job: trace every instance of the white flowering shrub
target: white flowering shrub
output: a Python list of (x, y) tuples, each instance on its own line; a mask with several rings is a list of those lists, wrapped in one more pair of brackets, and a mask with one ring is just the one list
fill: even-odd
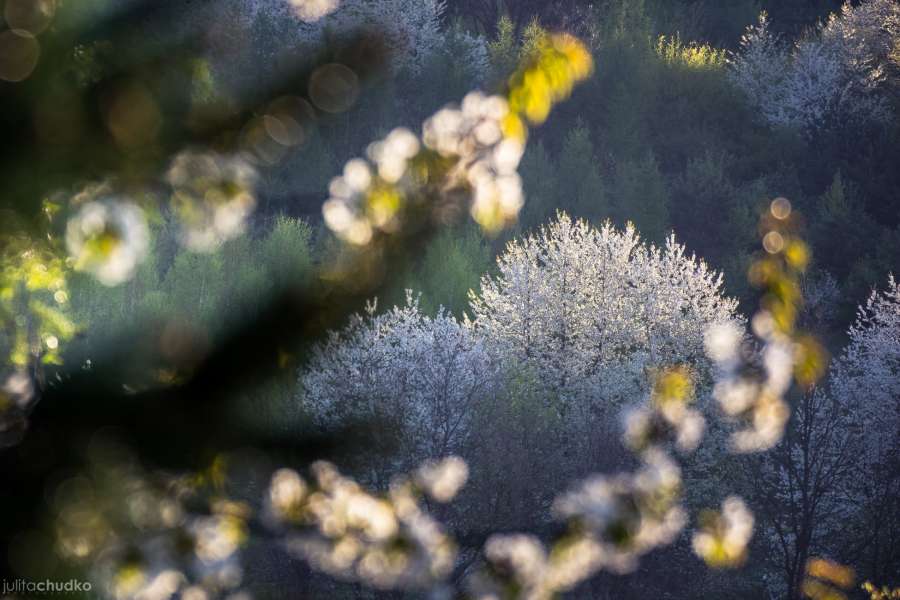
[(397, 425), (410, 458), (443, 456), (458, 450), (467, 433), (474, 405), (492, 385), (494, 376), (489, 357), (482, 340), (443, 311), (433, 318), (420, 313), (417, 300), (410, 295), (406, 307), (396, 307), (382, 314), (375, 314), (375, 304), (371, 305), (365, 315), (357, 315), (344, 330), (332, 333), (328, 341), (317, 349), (310, 363), (301, 376), (304, 403), (323, 425), (338, 424), (354, 418), (380, 418)]
[(900, 411), (900, 284), (892, 275), (885, 290), (872, 292), (865, 305), (859, 307), (856, 320), (848, 332), (850, 341), (842, 354), (834, 363), (830, 379), (832, 392), (837, 397), (857, 400), (855, 405), (865, 423), (869, 425), (872, 440), (896, 438)]
[(897, 45), (900, 40), (900, 5), (893, 0), (867, 0), (854, 6), (848, 2), (843, 5), (840, 14), (832, 14), (821, 32), (821, 38), (824, 44), (838, 49), (844, 66), (850, 72), (854, 74), (856, 84), (863, 87), (875, 87), (884, 82), (890, 75), (896, 75), (897, 61)]
[(748, 28), (741, 42), (741, 48), (731, 61), (731, 79), (746, 95), (765, 120), (772, 124), (801, 129), (806, 135), (837, 125), (883, 123), (892, 119), (884, 86), (887, 72), (892, 68), (892, 50), (900, 39), (900, 8), (890, 0), (869, 0), (855, 7), (845, 3), (840, 15), (832, 15), (826, 24), (804, 36), (791, 46), (770, 31), (766, 13), (761, 14), (758, 24)]
[(537, 234), (509, 244), (498, 260), (499, 276), (482, 278), (482, 294), (472, 296), (473, 328), (490, 341), (490, 348), (507, 360), (535, 368), (538, 380), (561, 395), (569, 406), (619, 405), (645, 396), (653, 379), (648, 377), (655, 369), (676, 364), (689, 365), (701, 374), (708, 372), (708, 362), (703, 352), (704, 331), (713, 324), (735, 320), (736, 302), (721, 295), (722, 277), (696, 258), (685, 256), (685, 248), (670, 237), (663, 248), (643, 243), (632, 225), (620, 231), (608, 223), (597, 229), (583, 221), (573, 221), (563, 214)]

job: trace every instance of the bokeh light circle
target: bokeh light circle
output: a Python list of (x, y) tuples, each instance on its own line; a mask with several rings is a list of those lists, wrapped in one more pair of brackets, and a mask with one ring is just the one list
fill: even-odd
[(16, 29), (0, 32), (0, 80), (12, 82), (19, 82), (28, 78), (32, 73), (37, 65), (40, 54), (40, 45), (36, 38), (28, 31)]
[(771, 202), (770, 209), (771, 214), (777, 219), (782, 220), (789, 218), (792, 209), (790, 201), (783, 197), (778, 197)]
[(324, 112), (333, 113), (338, 113), (346, 111), (354, 105), (359, 95), (359, 79), (355, 72), (344, 65), (336, 63), (330, 63), (320, 67), (313, 72), (309, 84), (309, 96), (315, 106)]
[(34, 35), (42, 33), (50, 24), (56, 9), (56, 0), (6, 0), (3, 15), (9, 29), (26, 31)]

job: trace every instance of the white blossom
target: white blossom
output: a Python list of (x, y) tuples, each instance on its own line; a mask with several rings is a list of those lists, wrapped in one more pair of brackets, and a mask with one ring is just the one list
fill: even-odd
[(68, 221), (66, 232), (66, 244), (76, 269), (91, 273), (102, 283), (108, 286), (114, 286), (130, 279), (145, 256), (149, 245), (149, 232), (143, 210), (134, 204), (117, 197), (110, 197), (102, 200), (93, 200), (81, 205), (73, 218)]
[(304, 21), (309, 22), (315, 22), (338, 9), (340, 2), (339, 0), (289, 0), (290, 4), (299, 18)]
[(753, 534), (754, 522), (753, 514), (748, 510), (743, 500), (735, 496), (730, 496), (723, 502), (721, 513), (707, 513), (700, 518), (704, 521), (702, 529), (694, 534), (692, 541), (694, 552), (712, 566), (737, 566), (745, 560), (747, 546)]
[(570, 407), (585, 411), (592, 406), (623, 406), (649, 394), (652, 369), (679, 364), (690, 365), (702, 378), (708, 376), (709, 364), (703, 353), (704, 333), (709, 326), (735, 320), (736, 301), (721, 296), (722, 276), (708, 269), (704, 262), (685, 256), (685, 249), (670, 237), (663, 248), (643, 244), (632, 226), (620, 231), (608, 223), (598, 229), (563, 215), (536, 234), (511, 243), (497, 261), (499, 274), (482, 278), (480, 295), (472, 295), (473, 328), (491, 341), (490, 348), (508, 361), (535, 369), (539, 382), (562, 395)]
[(453, 456), (437, 461), (429, 461), (422, 465), (416, 472), (416, 481), (426, 492), (430, 496), (439, 502), (446, 503), (453, 499), (468, 478), (469, 472), (466, 462), (458, 457)]
[(626, 572), (634, 569), (640, 556), (657, 547), (671, 543), (685, 525), (687, 515), (679, 502), (681, 495), (681, 475), (679, 467), (662, 452), (645, 453), (643, 466), (636, 473), (621, 474), (611, 477), (595, 474), (558, 498), (554, 504), (554, 511), (561, 518), (576, 521), (587, 530), (598, 544), (601, 552), (599, 559), (602, 566), (617, 572)]
[(900, 283), (891, 275), (884, 290), (873, 290), (865, 304), (858, 308), (856, 319), (848, 332), (850, 341), (842, 353), (835, 361), (829, 378), (832, 395), (854, 406), (862, 421), (868, 424), (866, 437), (870, 445), (870, 452), (878, 452), (877, 446), (883, 444), (887, 447), (897, 439), (897, 433), (900, 429), (900, 336)]
[(765, 120), (776, 125), (798, 128), (808, 136), (819, 130), (850, 124), (884, 123), (892, 118), (884, 88), (885, 74), (893, 66), (891, 54), (900, 37), (900, 7), (891, 0), (867, 0), (856, 6), (846, 3), (839, 15), (832, 15), (826, 23), (805, 35), (790, 47), (770, 31), (766, 14), (762, 14), (757, 25), (749, 27), (741, 41), (741, 50), (733, 57), (730, 74), (733, 81), (746, 95)]
[(443, 311), (433, 318), (420, 313), (417, 299), (409, 294), (407, 305), (377, 315), (373, 304), (365, 315), (356, 315), (344, 330), (332, 333), (326, 343), (317, 348), (308, 366), (301, 375), (302, 399), (318, 421), (327, 426), (362, 417), (381, 418), (398, 426), (407, 445), (407, 457), (417, 462), (422, 459), (445, 456), (459, 450), (467, 433), (475, 404), (494, 385), (495, 373), (482, 339)]
[[(317, 462), (311, 467), (316, 481), (309, 486), (304, 482), (300, 485), (311, 492), (300, 497), (285, 520), (292, 528), (287, 537), (287, 549), (307, 561), (315, 568), (340, 578), (360, 581), (380, 589), (427, 589), (445, 578), (453, 567), (456, 555), (455, 547), (440, 525), (422, 510), (409, 482), (401, 478), (394, 481), (386, 498), (370, 494), (351, 478), (341, 475), (331, 463)], [(282, 470), (275, 474), (270, 491), (270, 498), (281, 498), (285, 482), (302, 481), (297, 474)]]
[(224, 242), (235, 237), (244, 231), (247, 219), (253, 210), (256, 202), (253, 191), (257, 176), (255, 169), (241, 155), (227, 156), (209, 152), (185, 151), (175, 156), (165, 176), (166, 182), (172, 187), (172, 204), (181, 227), (181, 241), (189, 249), (200, 252), (212, 252)]

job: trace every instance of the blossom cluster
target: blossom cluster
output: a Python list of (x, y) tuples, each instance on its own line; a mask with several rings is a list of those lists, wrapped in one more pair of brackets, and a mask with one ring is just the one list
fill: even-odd
[(306, 22), (315, 22), (338, 9), (339, 5), (339, 0), (288, 0), (298, 18)]
[(467, 586), (474, 599), (485, 600), (510, 597), (531, 600), (546, 600), (572, 588), (602, 569), (623, 573), (634, 569), (640, 556), (659, 546), (671, 543), (683, 527), (686, 520), (685, 512), (679, 504), (681, 481), (679, 468), (661, 451), (645, 453), (643, 466), (636, 472), (608, 477), (595, 474), (555, 500), (554, 513), (569, 523), (569, 529), (548, 551), (537, 537), (524, 534), (501, 534), (490, 536), (484, 547), (485, 566), (468, 577)]
[(88, 272), (105, 285), (114, 286), (130, 279), (146, 254), (149, 243), (149, 232), (143, 210), (133, 203), (119, 197), (109, 196), (99, 200), (91, 200), (79, 206), (77, 212), (67, 223), (66, 240), (69, 253), (73, 259), (75, 269)]
[(145, 471), (124, 445), (107, 439), (93, 441), (88, 454), (89, 468), (82, 474), (63, 481), (55, 491), (57, 512), (54, 524), (59, 554), (73, 562), (89, 565), (92, 578), (105, 597), (121, 600), (163, 600), (174, 597), (193, 598), (234, 597), (244, 580), (238, 553), (248, 537), (246, 525), (250, 512), (245, 504), (217, 497), (192, 479), (163, 476)]
[(686, 521), (686, 513), (679, 503), (681, 495), (681, 478), (679, 466), (661, 451), (645, 453), (642, 466), (635, 472), (608, 477), (599, 475), (591, 477), (569, 492), (557, 499), (553, 507), (557, 515), (570, 521), (575, 521), (588, 532), (599, 545), (601, 565), (617, 572), (632, 571), (640, 556), (659, 546), (669, 544), (682, 529)]
[(172, 207), (181, 224), (181, 236), (183, 244), (190, 249), (202, 252), (212, 251), (222, 243), (243, 232), (246, 220), (255, 206), (253, 187), (257, 178), (257, 173), (247, 160), (238, 155), (228, 156), (215, 153), (189, 150), (176, 155), (164, 177), (172, 189)]
[(448, 185), (450, 189), (462, 186), (470, 190), (472, 198), (470, 209), (473, 218), (486, 230), (497, 230), (516, 218), (523, 203), (522, 184), (517, 169), (524, 151), (524, 139), (512, 134), (508, 125), (511, 114), (508, 102), (500, 96), (486, 96), (478, 91), (465, 96), (460, 108), (449, 107), (441, 110), (425, 122), (423, 138), (426, 146), (446, 158), (457, 160), (457, 168), (451, 171)]
[(840, 14), (832, 14), (828, 20), (790, 45), (771, 32), (766, 14), (761, 13), (758, 25), (749, 27), (742, 40), (741, 49), (732, 62), (730, 76), (739, 89), (743, 90), (765, 119), (772, 124), (797, 128), (809, 136), (820, 130), (848, 123), (859, 125), (882, 124), (892, 120), (888, 96), (885, 92), (886, 72), (897, 67), (893, 53), (900, 36), (900, 8), (891, 0), (866, 0), (857, 4), (844, 3)]
[(718, 567), (726, 566), (731, 567), (741, 565), (746, 557), (746, 548), (753, 533), (754, 517), (740, 498), (732, 496), (723, 501), (722, 512), (706, 512), (701, 515), (701, 530), (695, 533), (692, 540), (694, 551), (711, 566)]
[[(664, 371), (671, 364), (688, 365), (705, 379), (711, 369), (703, 353), (703, 330), (712, 324), (737, 320), (736, 302), (722, 295), (722, 276), (703, 262), (685, 254), (685, 248), (671, 236), (662, 248), (643, 242), (632, 225), (621, 231), (608, 222), (597, 228), (584, 221), (574, 221), (562, 212), (557, 219), (536, 233), (510, 243), (497, 262), (497, 274), (482, 277), (480, 294), (469, 296), (474, 327), (502, 357), (535, 370), (541, 386), (560, 394), (569, 407), (585, 411), (617, 409), (649, 394), (654, 382), (646, 374)], [(671, 420), (666, 429), (677, 423), (684, 436), (682, 440), (687, 447), (699, 424), (695, 413), (678, 409), (685, 404), (657, 398)]]
[[(435, 196), (453, 205), (458, 197), (467, 198), (471, 215), (486, 231), (495, 232), (514, 221), (524, 202), (521, 179), (517, 171), (523, 153), (527, 130), (524, 119), (532, 123), (543, 123), (553, 104), (569, 95), (574, 85), (588, 76), (593, 66), (590, 55), (581, 43), (570, 35), (544, 36), (541, 43), (510, 81), (507, 97), (474, 91), (466, 95), (460, 106), (447, 106), (425, 121), (420, 139), (406, 129), (399, 129), (368, 148), (368, 160), (356, 158), (346, 164), (343, 175), (334, 179), (330, 186), (330, 198), (322, 208), (327, 224), (344, 241), (361, 246), (369, 243), (376, 232), (395, 233), (403, 225), (404, 215)], [(441, 201), (425, 207), (439, 221), (449, 212)]]
[(523, 600), (548, 600), (555, 597), (560, 592), (570, 589), (596, 572), (600, 556), (600, 546), (588, 536), (576, 536), (549, 552), (538, 538), (525, 534), (498, 534), (490, 537), (485, 545), (484, 553), (487, 564), (485, 568), (467, 577), (466, 586), (474, 600), (492, 600), (511, 597)]
[(674, 368), (665, 371), (658, 377), (654, 385), (650, 406), (637, 408), (626, 414), (624, 441), (631, 449), (640, 452), (656, 447), (669, 440), (673, 440), (680, 451), (687, 452), (693, 451), (698, 445), (705, 429), (705, 420), (700, 412), (687, 406), (693, 397), (693, 388), (690, 375), (685, 368)]
[[(309, 363), (300, 376), (303, 403), (311, 409), (315, 420), (321, 427), (331, 427), (354, 420), (389, 419), (401, 434), (404, 457), (416, 463), (434, 456), (445, 456), (461, 450), (464, 441), (470, 430), (476, 400), (490, 392), (497, 374), (485, 347), (487, 343), (443, 310), (432, 318), (419, 309), (418, 300), (409, 295), (406, 306), (377, 313), (374, 302), (365, 315), (354, 316), (343, 330), (332, 333), (328, 341), (316, 347)], [(403, 464), (401, 468), (413, 468), (413, 464)]]
[(733, 324), (720, 324), (708, 329), (705, 338), (706, 352), (719, 369), (714, 395), (724, 413), (743, 427), (732, 435), (732, 446), (739, 452), (754, 452), (769, 449), (781, 440), (790, 412), (784, 397), (794, 380), (809, 388), (823, 375), (825, 362), (824, 351), (814, 339), (797, 331), (796, 324), (802, 297), (799, 279), (808, 261), (808, 250), (805, 244), (792, 233), (791, 204), (786, 198), (775, 198), (762, 222), (767, 232), (763, 238), (764, 257), (755, 262), (750, 271), (751, 282), (765, 289), (762, 308), (752, 319), (752, 330), (763, 346), (756, 350)]
[(742, 452), (760, 451), (770, 448), (780, 441), (789, 416), (789, 410), (783, 398), (792, 381), (791, 370), (793, 359), (789, 346), (779, 341), (771, 341), (763, 351), (762, 368), (745, 368), (745, 348), (742, 332), (728, 325), (721, 325), (708, 330), (707, 345), (710, 356), (723, 371), (714, 388), (714, 396), (726, 415), (743, 423), (744, 428), (734, 433), (732, 439), (733, 448)]
[(455, 564), (456, 550), (452, 541), (438, 524), (420, 507), (419, 496), (424, 491), (440, 502), (451, 500), (465, 481), (466, 467), (459, 459), (451, 457), (440, 462), (431, 462), (421, 467), (413, 479), (399, 477), (393, 481), (385, 497), (373, 496), (353, 480), (340, 474), (331, 463), (317, 462), (312, 467), (315, 484), (307, 484), (295, 471), (282, 469), (273, 476), (269, 494), (270, 510), (277, 523), (292, 527), (286, 538), (287, 549), (307, 561), (314, 567), (339, 578), (360, 581), (380, 589), (428, 589), (448, 576)]
[(342, 176), (335, 178), (329, 186), (330, 198), (323, 206), (323, 215), (328, 226), (343, 240), (356, 245), (368, 244), (376, 232), (395, 233), (404, 225), (405, 214), (419, 201), (429, 186), (445, 197), (459, 191), (471, 198), (470, 209), (472, 215), (485, 229), (496, 230), (516, 217), (523, 202), (521, 180), (516, 170), (524, 150), (522, 140), (504, 135), (503, 122), (510, 112), (505, 98), (473, 92), (464, 97), (461, 107), (446, 107), (424, 122), (422, 141), (406, 128), (395, 129), (386, 138), (369, 145), (367, 159), (357, 158), (346, 163)]

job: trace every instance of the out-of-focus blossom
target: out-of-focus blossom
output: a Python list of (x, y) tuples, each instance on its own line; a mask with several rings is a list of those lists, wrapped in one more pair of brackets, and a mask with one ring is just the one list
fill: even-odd
[(470, 209), (473, 218), (486, 230), (495, 231), (515, 219), (524, 201), (521, 182), (517, 169), (524, 150), (524, 140), (517, 129), (513, 132), (508, 126), (508, 119), (518, 119), (510, 111), (508, 102), (501, 96), (487, 96), (479, 92), (472, 92), (465, 97), (460, 108), (450, 107), (444, 108), (425, 122), (423, 137), (425, 145), (442, 156), (456, 160), (458, 167), (450, 173), (449, 187), (463, 187), (471, 190), (472, 198)]
[(246, 533), (243, 520), (238, 517), (230, 515), (217, 515), (210, 517), (197, 519), (192, 528), (195, 541), (195, 551), (198, 557), (204, 562), (211, 563), (224, 560), (233, 555), (246, 539)]
[(488, 570), (476, 573), (467, 580), (469, 591), (476, 600), (490, 600), (510, 597), (515, 589), (521, 590), (515, 597), (530, 600), (537, 600), (547, 598), (552, 594), (552, 590), (546, 590), (544, 581), (547, 568), (547, 553), (542, 543), (535, 537), (523, 534), (512, 534), (508, 535), (492, 535), (483, 547)]
[(60, 483), (54, 491), (56, 548), (60, 555), (73, 563), (89, 565), (92, 579), (105, 596), (119, 599), (148, 600), (176, 597), (216, 598), (228, 595), (241, 585), (243, 574), (237, 559), (240, 548), (247, 539), (246, 521), (250, 510), (243, 504), (215, 499), (197, 478), (176, 479), (170, 476), (145, 471), (124, 445), (99, 439), (93, 442), (88, 453), (88, 467), (82, 473)]
[(746, 549), (752, 535), (754, 523), (754, 517), (740, 498), (732, 496), (723, 501), (721, 513), (713, 512), (705, 512), (700, 517), (701, 529), (694, 534), (692, 542), (695, 553), (712, 567), (732, 567), (741, 565), (746, 557)]
[(370, 144), (367, 150), (368, 157), (377, 167), (378, 176), (386, 182), (392, 184), (398, 183), (405, 174), (410, 160), (417, 155), (420, 149), (419, 139), (409, 130), (405, 128), (396, 128), (385, 139)]
[(557, 542), (548, 554), (538, 538), (523, 534), (491, 535), (485, 546), (486, 568), (471, 575), (466, 582), (470, 593), (476, 600), (492, 600), (500, 598), (516, 598), (522, 600), (548, 600), (572, 588), (595, 573), (602, 567), (602, 552), (599, 544), (591, 537), (579, 534), (572, 535)]
[(15, 445), (21, 441), (28, 427), (28, 414), (37, 399), (34, 382), (27, 372), (17, 369), (13, 374), (8, 375), (0, 388), (0, 449)]
[(275, 511), (292, 529), (288, 535), (287, 548), (318, 569), (340, 578), (360, 581), (381, 589), (423, 589), (431, 587), (445, 578), (453, 568), (456, 552), (453, 543), (438, 524), (422, 510), (410, 480), (399, 479), (393, 483), (389, 494), (384, 498), (373, 496), (364, 490), (353, 480), (343, 476), (330, 463), (318, 462), (311, 467), (316, 480), (308, 493), (298, 493), (307, 489), (304, 481), (298, 486), (299, 475), (282, 470), (275, 475), (270, 492), (270, 500), (283, 506)]
[(439, 502), (446, 503), (454, 498), (467, 481), (469, 472), (466, 462), (458, 457), (449, 457), (439, 461), (428, 461), (416, 471), (415, 481), (428, 495)]
[(688, 406), (693, 396), (693, 387), (690, 375), (685, 368), (672, 368), (664, 371), (657, 377), (653, 388), (650, 407), (644, 407), (633, 410), (626, 414), (624, 439), (627, 445), (634, 450), (641, 452), (658, 447), (662, 443), (672, 439), (680, 451), (689, 452), (697, 448), (705, 428), (705, 420), (701, 414)]
[[(362, 159), (352, 159), (345, 167), (343, 176), (333, 179), (330, 188), (330, 198), (322, 208), (326, 223), (343, 240), (356, 245), (367, 245), (378, 230), (393, 234), (402, 226), (404, 214), (412, 205), (420, 205), (436, 193), (444, 199), (466, 198), (471, 216), (485, 231), (496, 232), (516, 219), (524, 200), (521, 180), (517, 169), (523, 154), (527, 131), (524, 118), (533, 123), (543, 122), (553, 103), (567, 97), (575, 83), (585, 79), (593, 69), (590, 54), (573, 36), (550, 36), (537, 48), (510, 81), (508, 98), (475, 91), (466, 95), (460, 106), (447, 106), (425, 121), (421, 140), (407, 130), (399, 129), (369, 147), (368, 156), (374, 165)], [(435, 214), (441, 213), (434, 205)]]
[[(402, 226), (404, 214), (419, 195), (426, 193), (426, 185), (433, 185), (441, 195), (462, 190), (470, 200), (470, 213), (486, 229), (495, 230), (516, 217), (523, 201), (520, 178), (516, 171), (524, 149), (523, 143), (517, 139), (504, 137), (501, 120), (508, 115), (508, 105), (502, 97), (473, 92), (467, 95), (460, 108), (446, 107), (425, 122), (422, 142), (407, 129), (396, 129), (385, 138), (370, 145), (367, 152), (369, 160), (357, 158), (346, 163), (343, 176), (333, 179), (330, 185), (330, 199), (322, 206), (326, 222), (342, 239), (356, 245), (368, 244), (375, 232), (395, 233)], [(422, 151), (422, 145), (440, 156), (441, 161), (426, 158)], [(409, 171), (415, 161), (423, 162), (423, 173)]]
[(711, 326), (707, 331), (704, 339), (706, 352), (710, 359), (723, 366), (735, 366), (739, 360), (743, 334), (739, 327), (734, 322), (725, 322)]
[(339, 4), (339, 0), (289, 0), (290, 5), (301, 20), (308, 22), (315, 22), (338, 9)]
[[(751, 282), (765, 290), (761, 310), (751, 319), (752, 330), (762, 344), (759, 350), (744, 341), (740, 332), (728, 325), (718, 325), (707, 330), (705, 344), (707, 353), (719, 369), (714, 396), (725, 414), (743, 427), (732, 435), (732, 447), (739, 452), (755, 452), (772, 448), (782, 437), (791, 412), (784, 398), (794, 380), (808, 388), (816, 382), (824, 371), (826, 360), (824, 349), (813, 337), (799, 333), (795, 326), (803, 299), (799, 279), (809, 262), (809, 249), (793, 232), (791, 203), (785, 198), (775, 198), (763, 218), (765, 255), (752, 265), (749, 274)], [(771, 233), (779, 234), (777, 244), (769, 237)]]
[(142, 209), (132, 203), (116, 197), (112, 197), (97, 201), (90, 201), (80, 206), (77, 213), (68, 221), (66, 232), (66, 244), (77, 270), (89, 272), (105, 285), (114, 286), (130, 279), (145, 256), (149, 245), (149, 232)]
[(269, 501), (277, 517), (289, 521), (300, 519), (304, 501), (308, 491), (306, 483), (295, 471), (288, 469), (281, 469), (273, 475), (270, 486)]
[(34, 382), (30, 376), (24, 371), (16, 371), (8, 376), (0, 389), (0, 405), (14, 405), (21, 409), (26, 409), (33, 401), (36, 392)]
[(661, 545), (671, 543), (684, 526), (686, 517), (679, 503), (681, 483), (679, 468), (660, 450), (649, 450), (643, 454), (644, 464), (637, 472), (609, 477), (597, 475), (582, 482), (569, 492), (558, 498), (554, 504), (554, 512), (569, 523), (568, 531), (556, 540), (548, 552), (539, 540), (532, 536), (520, 534), (496, 535), (489, 538), (484, 548), (486, 564), (467, 578), (467, 587), (474, 598), (481, 600), (507, 598), (546, 600), (572, 588), (603, 568), (622, 573), (634, 569), (640, 556)]
[(634, 474), (621, 474), (613, 477), (593, 476), (571, 491), (557, 499), (554, 505), (555, 511), (560, 517), (576, 522), (590, 532), (599, 545), (604, 566), (618, 572), (626, 572), (634, 568), (639, 557), (654, 548), (670, 543), (683, 527), (686, 519), (685, 512), (680, 505), (681, 479), (679, 467), (660, 451), (652, 451), (645, 454), (643, 466)]
[(732, 439), (733, 448), (740, 452), (752, 452), (772, 448), (781, 438), (790, 413), (783, 397), (790, 385), (793, 356), (789, 347), (773, 341), (766, 346), (762, 354), (763, 368), (744, 367), (739, 363), (721, 362), (722, 374), (714, 388), (713, 394), (725, 414), (729, 417), (743, 423), (745, 427), (734, 433)]
[(255, 207), (254, 187), (257, 177), (255, 169), (240, 155), (226, 156), (208, 152), (186, 151), (176, 156), (166, 174), (166, 181), (172, 188), (172, 206), (180, 222), (182, 243), (191, 250), (203, 252), (212, 251), (222, 243), (237, 236), (244, 231), (246, 220)]

